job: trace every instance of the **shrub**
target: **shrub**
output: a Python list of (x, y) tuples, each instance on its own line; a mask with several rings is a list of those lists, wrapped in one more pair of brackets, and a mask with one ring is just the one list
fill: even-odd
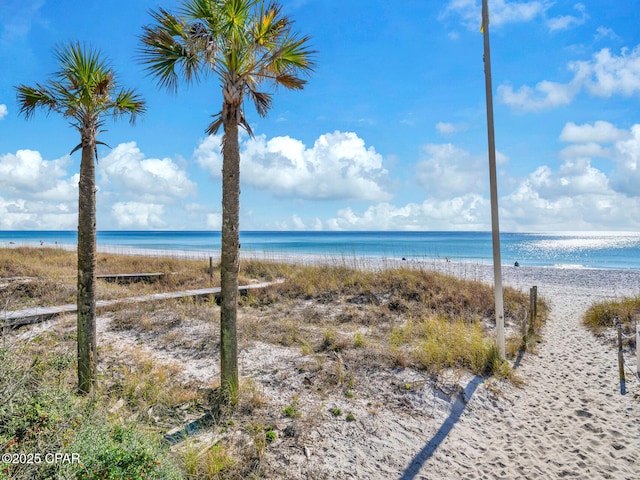
[(37, 359), (26, 365), (21, 364), (19, 352), (14, 349), (0, 348), (0, 443), (3, 453), (38, 453), (41, 460), (57, 453), (76, 454), (69, 462), (6, 463), (0, 466), (0, 478), (23, 479), (73, 478), (92, 479), (178, 479), (182, 476), (153, 437), (138, 430), (135, 424), (125, 427), (110, 423), (92, 400), (69, 393), (53, 382), (53, 369), (59, 372), (70, 362), (53, 353), (51, 360), (43, 361)]

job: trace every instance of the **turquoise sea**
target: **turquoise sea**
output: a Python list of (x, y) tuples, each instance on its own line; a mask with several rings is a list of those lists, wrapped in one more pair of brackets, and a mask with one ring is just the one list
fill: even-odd
[[(488, 263), (492, 261), (491, 232), (318, 232), (248, 231), (241, 233), (241, 251), (271, 254), (318, 255), (332, 257), (370, 257), (414, 260), (443, 259), (466, 262)], [(640, 269), (640, 233), (589, 233), (565, 234), (501, 233), (501, 255), (503, 265), (513, 265), (516, 261), (523, 266), (539, 266), (561, 268)], [(217, 255), (220, 247), (220, 233), (203, 231), (98, 231), (98, 246), (131, 249), (196, 252)], [(76, 231), (0, 231), (0, 246), (17, 245), (73, 245), (77, 243)]]

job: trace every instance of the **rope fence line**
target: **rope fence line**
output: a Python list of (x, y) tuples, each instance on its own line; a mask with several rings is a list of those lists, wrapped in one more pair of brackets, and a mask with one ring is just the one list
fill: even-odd
[[(631, 373), (631, 377), (640, 382), (640, 323), (639, 325), (636, 319), (636, 335), (623, 335), (622, 330), (622, 324), (617, 316), (614, 321), (617, 330), (618, 344), (618, 361), (620, 384), (620, 389), (621, 395), (626, 395), (626, 385), (625, 368)], [(636, 373), (625, 363), (623, 347), (623, 339), (632, 339), (636, 338), (636, 345), (635, 345), (637, 360)]]

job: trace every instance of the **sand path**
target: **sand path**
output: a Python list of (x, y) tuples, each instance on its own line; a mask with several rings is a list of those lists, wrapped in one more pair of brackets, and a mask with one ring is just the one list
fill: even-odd
[[(623, 272), (575, 272), (564, 281), (562, 272), (545, 272), (540, 268), (535, 276), (540, 293), (550, 300), (552, 310), (551, 319), (543, 330), (543, 341), (536, 354), (526, 354), (517, 370), (527, 384), (522, 388), (506, 388), (504, 399), (490, 408), (473, 397), (451, 431), (434, 452), (416, 456), (401, 478), (405, 480), (447, 478), (487, 479), (498, 478), (554, 479), (567, 477), (595, 479), (604, 478), (632, 480), (640, 478), (640, 389), (636, 380), (627, 378), (627, 395), (620, 396), (616, 351), (584, 329), (581, 323), (582, 313), (595, 301), (618, 294), (637, 293), (638, 274)], [(531, 285), (530, 272), (520, 272), (513, 269), (504, 276), (514, 286)], [(481, 399), (483, 385), (477, 391)]]

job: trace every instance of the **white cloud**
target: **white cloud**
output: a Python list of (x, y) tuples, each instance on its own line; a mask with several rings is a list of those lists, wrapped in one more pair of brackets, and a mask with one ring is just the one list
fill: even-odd
[(615, 158), (616, 165), (612, 174), (612, 182), (615, 188), (626, 195), (636, 197), (640, 197), (640, 190), (637, 185), (640, 185), (640, 125), (636, 124), (631, 129), (631, 134), (630, 138), (616, 142), (615, 147)]
[[(321, 200), (388, 200), (391, 196), (385, 189), (388, 173), (384, 167), (382, 157), (371, 147), (366, 147), (365, 142), (354, 133), (335, 132), (321, 135), (309, 149), (300, 141), (287, 136), (273, 138), (268, 141), (264, 135), (241, 141), (241, 183), (268, 192), (274, 196)], [(222, 161), (219, 136), (210, 136), (201, 142), (195, 151), (194, 156), (201, 167), (205, 168), (216, 178), (221, 177)]]
[(572, 122), (568, 122), (564, 127), (559, 137), (561, 141), (575, 143), (588, 143), (592, 142), (603, 143), (610, 143), (630, 137), (629, 132), (625, 130), (616, 128), (613, 124), (603, 121), (597, 121), (592, 125), (588, 124), (578, 125)]
[(206, 215), (206, 224), (207, 228), (215, 230), (217, 230), (221, 229), (222, 223), (222, 217), (220, 213), (210, 213)]
[(35, 200), (46, 200), (62, 202), (69, 202), (77, 199), (77, 192), (78, 174), (65, 178), (67, 174), (66, 169), (71, 159), (67, 156), (54, 160), (44, 160), (40, 152), (31, 150), (19, 150), (14, 154), (9, 153), (0, 156), (0, 192), (10, 193), (12, 197)]
[(440, 135), (447, 137), (452, 135), (456, 133), (466, 131), (469, 127), (465, 124), (456, 124), (444, 122), (438, 122), (436, 125), (436, 129)]
[[(634, 230), (640, 228), (640, 219), (637, 215), (640, 207), (640, 123), (627, 131), (607, 122), (597, 121), (592, 124), (578, 125), (568, 122), (559, 137), (569, 145), (560, 152), (561, 164), (557, 167), (542, 165), (521, 179), (504, 178), (499, 187), (500, 223), (503, 231), (556, 231), (601, 229), (616, 230)], [(380, 202), (360, 211), (352, 207), (341, 208), (335, 215), (324, 222), (326, 228), (337, 230), (418, 230), (422, 229), (465, 230), (488, 230), (490, 226), (490, 207), (486, 187), (469, 173), (475, 171), (475, 176), (484, 177), (485, 159), (472, 155), (455, 145), (425, 145), (426, 156), (418, 165), (427, 199), (421, 203), (398, 205), (388, 202)], [(601, 168), (596, 167), (592, 161), (596, 158), (607, 160)]]
[(39, 201), (29, 201), (22, 199), (5, 199), (0, 196), (0, 229), (7, 230), (19, 230), (23, 229), (36, 230), (59, 229), (74, 229), (77, 225), (77, 213), (74, 209), (70, 209), (68, 204)]
[(112, 207), (112, 216), (118, 228), (145, 228), (156, 229), (166, 227), (166, 223), (163, 219), (164, 211), (164, 206), (159, 204), (154, 204), (131, 201), (132, 202), (121, 202), (115, 203)]
[(579, 16), (569, 15), (565, 15), (549, 18), (546, 23), (550, 31), (566, 30), (572, 27), (584, 24), (589, 17), (586, 11), (586, 7), (581, 3), (576, 3), (573, 8), (578, 12)]
[[(490, 23), (492, 27), (498, 27), (505, 24), (514, 23), (527, 22), (544, 15), (547, 10), (551, 7), (552, 2), (546, 1), (537, 1), (509, 2), (505, 0), (493, 0), (490, 5)], [(442, 18), (451, 15), (455, 15), (460, 17), (464, 26), (473, 31), (478, 31), (481, 23), (481, 2), (477, 0), (450, 0), (440, 16)]]
[(104, 158), (98, 164), (104, 185), (112, 189), (123, 190), (126, 196), (150, 203), (167, 203), (184, 198), (195, 193), (197, 185), (189, 179), (185, 171), (169, 158), (160, 159), (146, 158), (134, 142), (120, 144), (115, 148)]
[(568, 66), (569, 70), (575, 72), (572, 80), (565, 84), (545, 80), (540, 82), (533, 88), (525, 85), (516, 90), (506, 84), (500, 85), (497, 90), (498, 96), (502, 102), (516, 109), (527, 111), (541, 111), (571, 103), (577, 94), (584, 89), (594, 96), (607, 97), (614, 95), (632, 96), (640, 93), (640, 45), (631, 51), (623, 49), (620, 55), (611, 54), (610, 49), (604, 49), (594, 54), (591, 60), (571, 62)]
[(608, 149), (597, 143), (593, 142), (587, 143), (579, 143), (570, 145), (561, 150), (559, 156), (563, 159), (576, 159), (609, 158), (611, 157), (612, 153), (611, 149)]
[[(637, 212), (640, 207), (640, 192), (637, 187), (640, 182), (640, 125), (634, 125), (629, 131), (621, 130), (606, 122), (596, 122), (592, 125), (576, 125), (568, 122), (560, 136), (564, 142), (574, 142), (559, 153), (564, 163), (556, 170), (544, 165), (538, 168), (519, 182), (514, 190), (501, 198), (501, 221), (512, 230), (578, 230), (599, 228), (632, 230), (640, 227), (640, 221), (637, 217)], [(593, 166), (592, 159), (597, 157), (609, 160), (614, 168), (608, 173)]]
[(426, 156), (417, 163), (416, 170), (416, 179), (425, 192), (431, 197), (441, 198), (454, 196), (472, 192), (476, 193), (487, 190), (486, 186), (488, 178), (486, 160), (478, 156), (473, 156), (467, 152), (451, 144), (444, 144), (440, 145), (428, 144), (423, 147), (423, 151)]
[(562, 84), (545, 80), (540, 82), (533, 88), (525, 85), (514, 91), (510, 85), (506, 84), (500, 85), (497, 90), (498, 96), (502, 102), (516, 109), (527, 111), (539, 111), (569, 104), (578, 92), (580, 87), (577, 83)]
[(1, 120), (6, 116), (8, 115), (8, 110), (6, 105), (4, 104), (0, 104), (0, 120)]
[(594, 55), (592, 61), (577, 61), (570, 64), (570, 69), (576, 72), (574, 77), (580, 80), (588, 91), (594, 96), (609, 97), (615, 94), (619, 94), (627, 97), (640, 93), (640, 45), (630, 51), (624, 48), (619, 56), (612, 55), (609, 49), (603, 49)]
[(619, 42), (620, 38), (612, 29), (600, 26), (596, 29), (596, 33), (594, 36), (595, 41), (598, 41), (606, 39), (610, 39)]
[[(416, 166), (416, 181), (429, 197), (444, 198), (472, 193), (477, 194), (483, 194), (489, 191), (488, 154), (480, 155), (474, 155), (452, 144), (427, 144), (422, 147), (422, 155)], [(506, 165), (510, 159), (498, 150), (496, 154), (496, 165)]]
[(458, 197), (440, 200), (425, 200), (422, 204), (410, 203), (403, 206), (398, 206), (385, 202), (370, 206), (360, 216), (349, 207), (337, 211), (337, 216), (326, 221), (327, 227), (331, 230), (477, 230), (487, 230), (490, 219), (489, 201), (479, 195), (469, 194)]

